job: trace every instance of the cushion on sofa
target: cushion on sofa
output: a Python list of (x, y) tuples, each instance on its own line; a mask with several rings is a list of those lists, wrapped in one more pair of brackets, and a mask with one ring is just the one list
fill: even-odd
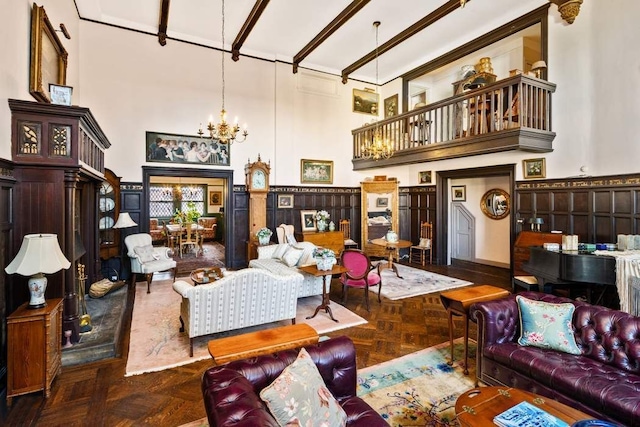
[(532, 346), (557, 350), (575, 355), (580, 355), (581, 351), (575, 340), (572, 324), (573, 314), (576, 307), (570, 303), (551, 303), (531, 300), (518, 295), (516, 299), (520, 315), (520, 328), (521, 334), (517, 344), (525, 346)]
[(268, 406), (272, 414), (281, 426), (296, 425), (315, 425), (346, 426), (347, 416), (345, 412), (326, 386), (315, 364), (306, 350), (302, 348), (294, 362), (285, 368), (282, 372), (271, 384), (260, 391), (260, 397)]
[(292, 267), (296, 266), (304, 252), (303, 249), (300, 249), (294, 246), (289, 246), (282, 259), (282, 260), (287, 266)]
[(272, 256), (270, 256), (274, 259), (282, 260), (284, 256), (284, 255), (289, 248), (289, 244), (278, 244), (273, 251)]

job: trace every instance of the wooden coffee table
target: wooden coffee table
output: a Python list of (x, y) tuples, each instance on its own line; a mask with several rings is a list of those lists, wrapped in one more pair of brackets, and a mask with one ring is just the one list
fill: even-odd
[(514, 388), (492, 386), (476, 388), (468, 391), (459, 396), (455, 405), (455, 410), (458, 421), (462, 427), (477, 427), (490, 426), (494, 427), (493, 418), (499, 414), (521, 402), (526, 401), (566, 422), (570, 425), (578, 420), (592, 419), (593, 417), (552, 399)]
[(224, 275), (220, 267), (210, 267), (208, 268), (202, 268), (194, 270), (190, 273), (190, 278), (196, 286), (199, 285), (213, 282), (225, 276)]
[(469, 324), (469, 308), (473, 303), (501, 298), (511, 294), (507, 290), (493, 286), (487, 285), (481, 285), (477, 286), (472, 286), (441, 293), (440, 297), (444, 307), (448, 314), (448, 320), (451, 355), (451, 359), (449, 365), (453, 365), (454, 357), (453, 334), (453, 314), (462, 316), (464, 324), (464, 374), (468, 375), (468, 346)]

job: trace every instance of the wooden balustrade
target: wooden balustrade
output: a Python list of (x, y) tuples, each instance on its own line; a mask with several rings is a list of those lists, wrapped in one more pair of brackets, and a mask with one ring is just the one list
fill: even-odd
[[(429, 161), (517, 149), (538, 152), (550, 152), (555, 135), (551, 127), (551, 95), (555, 90), (555, 85), (544, 80), (522, 75), (517, 75), (460, 95), (454, 96), (366, 126), (353, 130), (353, 160), (354, 170)], [(368, 159), (362, 149), (373, 137), (377, 129), (391, 143), (395, 152), (391, 158), (378, 160)]]

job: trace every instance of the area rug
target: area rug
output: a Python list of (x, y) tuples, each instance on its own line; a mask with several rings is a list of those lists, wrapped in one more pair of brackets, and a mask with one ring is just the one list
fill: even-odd
[[(455, 416), (455, 402), (460, 394), (474, 387), (475, 370), (471, 369), (469, 375), (464, 375), (462, 363), (464, 350), (462, 339), (456, 339), (454, 349), (454, 358), (456, 362), (451, 367), (447, 363), (450, 353), (450, 348), (448, 342), (370, 367), (358, 371), (358, 383), (357, 394), (378, 412), (391, 426), (458, 426)], [(470, 341), (469, 347), (471, 354), (475, 353), (476, 344)]]
[[(208, 342), (212, 339), (292, 324), (290, 321), (283, 321), (205, 336), (194, 339), (194, 356), (189, 358), (189, 334), (179, 332), (180, 325), (179, 316), (181, 296), (172, 289), (172, 280), (159, 280), (152, 283), (150, 295), (146, 293), (146, 282), (136, 283), (136, 293), (132, 317), (129, 350), (125, 376), (137, 375), (147, 372), (153, 372), (202, 360), (210, 357), (207, 347)], [(306, 319), (321, 302), (321, 295), (298, 299), (296, 323), (307, 323), (321, 334), (366, 323), (367, 321), (339, 304), (332, 302), (330, 306), (334, 316), (340, 322), (333, 322), (322, 309), (313, 319)]]
[[(395, 263), (399, 273), (402, 278), (397, 277), (396, 273), (392, 270), (387, 268), (381, 269), (382, 283), (381, 295), (391, 300), (397, 300), (430, 293), (439, 292), (455, 288), (471, 285), (473, 283), (462, 280), (418, 269)], [(381, 262), (386, 263), (386, 261)]]
[(205, 242), (203, 245), (203, 251), (196, 257), (194, 253), (186, 253), (181, 257), (178, 250), (174, 250), (173, 258), (177, 263), (177, 276), (187, 276), (192, 271), (198, 268), (213, 267), (225, 267), (225, 248), (220, 242)]

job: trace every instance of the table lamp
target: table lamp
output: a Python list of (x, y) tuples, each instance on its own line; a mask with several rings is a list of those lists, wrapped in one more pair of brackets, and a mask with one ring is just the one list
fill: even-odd
[(531, 230), (534, 231), (541, 231), (541, 225), (544, 224), (544, 220), (542, 218), (532, 217), (533, 218), (529, 218), (528, 222), (531, 226)]
[(45, 292), (47, 284), (47, 280), (44, 274), (51, 274), (70, 267), (70, 261), (66, 259), (61, 250), (56, 234), (30, 234), (24, 236), (22, 244), (18, 253), (11, 263), (5, 269), (6, 273), (11, 274), (17, 273), (24, 276), (31, 276), (28, 281), (28, 286), (30, 293), (30, 301), (27, 307), (31, 309), (41, 308), (46, 305)]
[(533, 63), (531, 69), (534, 73), (536, 78), (541, 78), (542, 72), (543, 70), (547, 68), (546, 62), (544, 60), (540, 60)]

